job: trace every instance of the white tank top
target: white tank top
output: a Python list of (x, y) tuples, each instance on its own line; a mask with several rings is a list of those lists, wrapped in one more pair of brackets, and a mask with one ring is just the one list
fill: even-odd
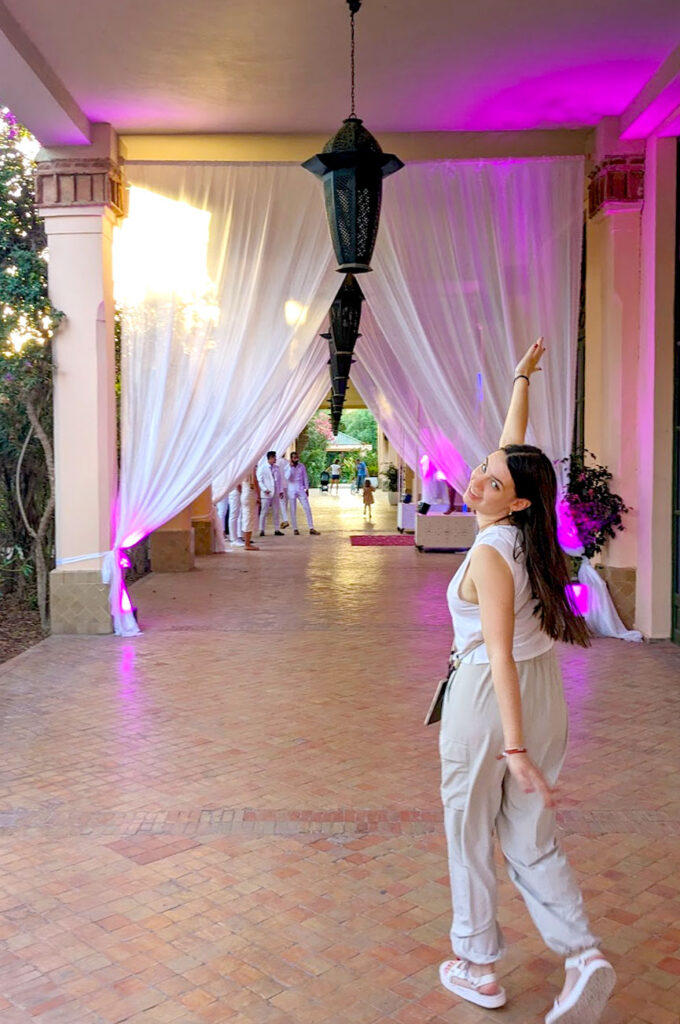
[(466, 557), (453, 578), (447, 590), (447, 599), (453, 622), (455, 649), (464, 663), (489, 664), (489, 658), (486, 646), (483, 642), (479, 604), (463, 601), (458, 592), (474, 549), (483, 544), (493, 547), (506, 561), (513, 575), (515, 594), (514, 613), (513, 657), (516, 662), (529, 660), (546, 652), (553, 646), (553, 640), (541, 630), (539, 619), (532, 613), (536, 602), (532, 597), (530, 584), (523, 553), (515, 557), (515, 548), (520, 532), (516, 526), (496, 524), (480, 530)]

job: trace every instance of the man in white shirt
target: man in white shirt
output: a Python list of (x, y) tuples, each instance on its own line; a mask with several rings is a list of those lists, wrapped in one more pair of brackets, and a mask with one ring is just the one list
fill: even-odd
[(319, 532), (314, 528), (311, 510), (308, 499), (309, 485), (306, 467), (301, 463), (297, 452), (292, 452), (290, 458), (290, 465), (287, 471), (289, 509), (294, 534), (299, 535), (299, 531), (297, 527), (297, 509), (296, 505), (298, 500), (304, 509), (310, 534), (319, 536)]
[(279, 519), (280, 497), (282, 493), (280, 468), (276, 466), (276, 451), (269, 451), (266, 456), (266, 461), (261, 461), (257, 468), (257, 477), (261, 492), (260, 531), (260, 537), (265, 536), (265, 529), (267, 514), (271, 509), (275, 536), (284, 536), (279, 527)]

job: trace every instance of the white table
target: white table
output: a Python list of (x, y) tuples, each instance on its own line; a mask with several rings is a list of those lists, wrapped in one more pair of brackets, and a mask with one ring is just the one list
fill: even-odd
[[(401, 532), (414, 532), (416, 527), (417, 502), (406, 503), (400, 502), (397, 509), (397, 529)], [(442, 514), (448, 507), (448, 503), (444, 504), (438, 504), (431, 506), (428, 515), (433, 515)]]
[(474, 513), (455, 512), (448, 515), (434, 514), (430, 510), (427, 515), (415, 514), (415, 544), (418, 550), (467, 550), (472, 546), (477, 532), (476, 518)]

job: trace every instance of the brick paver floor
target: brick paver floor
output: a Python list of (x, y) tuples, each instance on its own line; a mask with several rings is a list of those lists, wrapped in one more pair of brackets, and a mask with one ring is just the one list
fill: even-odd
[[(519, 897), (501, 873), (500, 917), (510, 944), (501, 972), (511, 1000), (505, 1009), (489, 1013), (460, 1002), (438, 986), (437, 965), (448, 954), (449, 897), (439, 799), (436, 730), (420, 723), (446, 656), (450, 636), (444, 593), (459, 556), (418, 553), (410, 547), (350, 547), (349, 532), (393, 529), (395, 512), (379, 502), (374, 527), (363, 525), (359, 499), (312, 495), (321, 537), (266, 537), (258, 554), (238, 551), (201, 560), (193, 574), (146, 577), (133, 590), (145, 634), (137, 639), (53, 637), (0, 668), (2, 720), (0, 751), (0, 1021), (4, 1024), (209, 1024), (379, 1024), (540, 1023), (561, 981), (561, 963), (541, 945)], [(668, 644), (636, 645), (598, 639), (589, 651), (561, 649), (572, 722), (570, 754), (561, 784), (560, 822), (563, 839), (585, 892), (594, 925), (617, 968), (620, 980), (604, 1024), (676, 1024), (680, 1019), (680, 771), (678, 757), (679, 649)]]

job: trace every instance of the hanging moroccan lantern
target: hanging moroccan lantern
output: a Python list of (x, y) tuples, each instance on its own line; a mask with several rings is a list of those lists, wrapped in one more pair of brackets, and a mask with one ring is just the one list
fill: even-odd
[(364, 299), (363, 292), (353, 275), (347, 274), (329, 310), (330, 330), (329, 344), (332, 390), (344, 397), (351, 368), (353, 352), (359, 333), (362, 303)]
[(396, 155), (383, 153), (378, 142), (355, 114), (355, 41), (354, 18), (361, 5), (361, 0), (347, 0), (350, 10), (351, 34), (351, 113), (336, 134), (325, 145), (323, 151), (303, 163), (303, 167), (321, 178), (324, 185), (326, 211), (333, 245), (340, 272), (363, 273), (371, 270), (370, 263), (378, 231), (382, 194), (382, 179), (405, 166)]
[(338, 423), (342, 412), (353, 359), (353, 351), (358, 337), (362, 303), (364, 299), (363, 293), (355, 278), (351, 274), (347, 274), (331, 306), (329, 313), (330, 331), (321, 335), (329, 341), (330, 358), (329, 362), (331, 382), (331, 417), (337, 416)]

